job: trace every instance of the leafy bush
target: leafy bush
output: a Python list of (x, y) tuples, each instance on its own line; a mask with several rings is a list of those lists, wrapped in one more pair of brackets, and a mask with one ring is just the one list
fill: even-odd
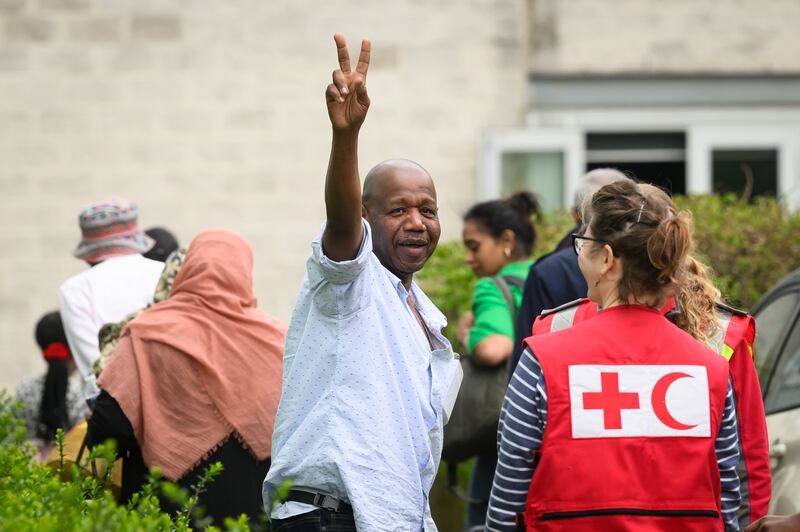
[(779, 203), (772, 198), (760, 197), (750, 203), (729, 195), (721, 197), (717, 196), (699, 195), (677, 198), (676, 203), (681, 208), (690, 210), (694, 214), (697, 250), (705, 262), (713, 269), (716, 283), (724, 298), (734, 306), (747, 309), (779, 280), (787, 274), (800, 267), (800, 212), (790, 213)]
[[(45, 465), (32, 463), (32, 448), (22, 443), (25, 434), (24, 423), (17, 418), (8, 395), (0, 389), (0, 502), (0, 530), (75, 531), (190, 531), (191, 522), (197, 523), (203, 513), (197, 509), (197, 497), (207, 483), (221, 471), (221, 464), (210, 465), (192, 494), (172, 483), (162, 480), (156, 469), (152, 472), (149, 481), (140, 493), (135, 494), (129, 504), (123, 506), (116, 503), (107, 487), (108, 477), (97, 478), (82, 474), (74, 463), (68, 469), (62, 464), (58, 472)], [(174, 517), (161, 510), (158, 494), (162, 494), (180, 505), (180, 510)], [(114, 455), (113, 445), (103, 445), (92, 450), (88, 459), (101, 457), (113, 463)], [(226, 519), (225, 529), (231, 531), (249, 531), (246, 516), (241, 516), (238, 520)], [(63, 433), (58, 437), (63, 443)], [(209, 526), (208, 530), (220, 530)]]

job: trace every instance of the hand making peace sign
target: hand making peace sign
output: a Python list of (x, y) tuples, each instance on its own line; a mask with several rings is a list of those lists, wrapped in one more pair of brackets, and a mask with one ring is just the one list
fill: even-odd
[(370, 104), (365, 84), (370, 58), (371, 44), (368, 39), (362, 40), (361, 49), (357, 65), (355, 71), (351, 71), (349, 54), (345, 39), (342, 34), (336, 33), (334, 39), (337, 47), (338, 59), (340, 68), (334, 71), (332, 75), (332, 82), (326, 89), (326, 99), (329, 116), (332, 125), (335, 130), (359, 129), (365, 118)]

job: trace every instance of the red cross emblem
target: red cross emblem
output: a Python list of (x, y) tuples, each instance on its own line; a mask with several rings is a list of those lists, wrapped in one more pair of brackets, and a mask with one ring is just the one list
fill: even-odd
[(601, 392), (583, 392), (583, 409), (590, 410), (603, 410), (604, 429), (622, 429), (621, 413), (623, 409), (640, 409), (639, 396), (636, 392), (619, 392), (619, 373), (601, 372)]

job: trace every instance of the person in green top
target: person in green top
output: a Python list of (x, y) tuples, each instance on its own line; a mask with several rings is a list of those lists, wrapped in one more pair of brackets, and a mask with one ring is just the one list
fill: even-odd
[[(472, 206), (464, 216), (463, 239), (466, 250), (465, 260), (479, 279), (476, 283), (471, 310), (460, 317), (458, 331), (459, 339), (476, 363), (489, 366), (505, 365), (513, 350), (516, 310), (522, 301), (522, 287), (532, 264), (531, 255), (536, 237), (535, 227), (532, 220), (540, 216), (540, 208), (535, 195), (529, 192), (519, 192), (506, 199), (483, 202)], [(468, 506), (468, 527), (483, 527), (497, 458), (494, 454), (477, 457), (470, 484), (470, 502)], [(501, 288), (503, 284), (512, 295), (515, 308), (510, 308), (509, 303)]]

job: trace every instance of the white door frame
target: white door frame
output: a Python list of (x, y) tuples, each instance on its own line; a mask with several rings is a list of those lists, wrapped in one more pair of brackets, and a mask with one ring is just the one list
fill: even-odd
[(580, 176), (584, 175), (586, 162), (585, 133), (582, 129), (565, 127), (549, 128), (532, 127), (507, 130), (497, 130), (487, 131), (481, 142), (480, 164), (480, 176), (477, 180), (477, 188), (476, 192), (478, 201), (483, 201), (500, 197), (501, 192), (502, 154), (512, 152), (523, 152), (527, 153), (561, 151), (564, 158), (563, 195), (562, 202), (565, 207), (570, 206)]

